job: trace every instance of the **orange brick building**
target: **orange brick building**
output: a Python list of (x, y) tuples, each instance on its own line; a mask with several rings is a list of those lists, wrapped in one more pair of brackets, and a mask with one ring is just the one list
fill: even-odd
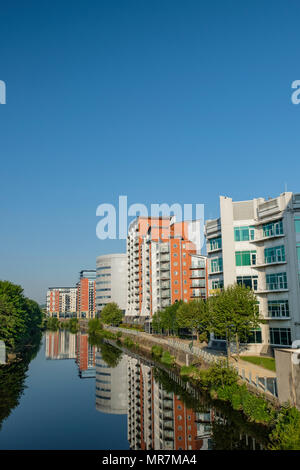
[(207, 286), (206, 257), (197, 253), (196, 244), (192, 241), (193, 235), (193, 227), (196, 221), (175, 223), (174, 217), (160, 217), (156, 218), (144, 217), (139, 217), (130, 224), (127, 242), (128, 286), (126, 315), (128, 320), (137, 320), (144, 321), (150, 319), (155, 312), (179, 300), (188, 301), (194, 298), (206, 298)]
[(77, 318), (95, 318), (96, 306), (96, 270), (81, 270), (80, 273), (80, 278), (77, 284)]

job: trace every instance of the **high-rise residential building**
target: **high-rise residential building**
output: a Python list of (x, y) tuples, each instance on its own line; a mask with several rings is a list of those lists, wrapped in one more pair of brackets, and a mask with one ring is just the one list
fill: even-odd
[(207, 241), (209, 289), (209, 294), (213, 295), (216, 289), (239, 283), (252, 288), (256, 294), (259, 305), (260, 314), (266, 321), (259, 330), (254, 331), (249, 339), (248, 349), (266, 353), (270, 347), (289, 346), (293, 340), (300, 339), (300, 289), (299, 284), (300, 274), (300, 194), (286, 192), (277, 197), (270, 199), (259, 198), (247, 201), (233, 202), (231, 198), (220, 196), (220, 218), (207, 221), (205, 230)]
[(120, 253), (116, 254), (110, 254), (98, 256), (96, 260), (96, 310), (97, 314), (100, 313), (104, 306), (108, 303), (114, 302), (118, 304), (119, 307), (125, 314), (127, 298), (127, 255), (124, 253)]
[(197, 253), (197, 245), (193, 242), (197, 221), (175, 223), (175, 217), (139, 217), (130, 224), (127, 240), (128, 285), (126, 317), (132, 321), (149, 321), (155, 312), (179, 300), (188, 301), (192, 298), (206, 298), (207, 279), (206, 274), (206, 257)]
[(96, 286), (95, 282), (96, 276), (96, 270), (81, 270), (79, 276), (79, 280), (77, 284), (77, 317), (82, 318), (94, 318), (96, 310)]
[(48, 316), (61, 318), (62, 317), (66, 318), (71, 316), (76, 315), (77, 303), (77, 287), (49, 287), (47, 293), (47, 312)]
[(100, 349), (96, 353), (96, 409), (101, 412), (112, 414), (127, 414), (128, 402), (128, 390), (127, 367), (127, 357), (124, 353), (116, 367), (111, 367), (103, 360)]

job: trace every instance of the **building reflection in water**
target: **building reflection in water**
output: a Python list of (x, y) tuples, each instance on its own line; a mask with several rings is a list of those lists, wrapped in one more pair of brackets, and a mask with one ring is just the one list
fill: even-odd
[(151, 361), (133, 353), (125, 354), (119, 349), (109, 344), (101, 342), (96, 345), (89, 344), (88, 334), (83, 333), (73, 334), (66, 330), (53, 332), (46, 332), (46, 348), (45, 353), (47, 359), (75, 359), (81, 378), (96, 378), (95, 382), (96, 408), (99, 412), (122, 415), (127, 414), (128, 418), (127, 430), (130, 449), (137, 450), (189, 450), (230, 449), (262, 449), (265, 439), (260, 435), (256, 441), (256, 430), (249, 434), (244, 432), (240, 419), (235, 423), (225, 410), (221, 412), (202, 400), (200, 405), (197, 393), (191, 388), (187, 394), (185, 389), (186, 384), (171, 371), (160, 371), (152, 365)]
[(57, 360), (64, 359), (76, 359), (76, 335), (64, 330), (58, 331), (47, 331), (45, 335), (45, 353), (46, 359), (53, 359)]
[(96, 354), (96, 409), (101, 412), (113, 414), (127, 414), (128, 404), (128, 392), (127, 369), (127, 356), (124, 354), (115, 368), (110, 366), (103, 360), (100, 349)]
[(194, 411), (186, 406), (177, 394), (165, 391), (161, 383), (154, 378), (153, 367), (144, 364), (134, 357), (128, 357), (128, 395), (130, 399), (128, 409), (128, 438), (131, 449), (153, 450), (198, 450), (211, 449), (211, 424), (214, 418), (213, 411), (209, 410), (201, 413)]

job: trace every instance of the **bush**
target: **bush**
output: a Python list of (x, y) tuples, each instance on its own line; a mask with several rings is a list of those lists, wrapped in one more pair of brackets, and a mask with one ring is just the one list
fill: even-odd
[(278, 414), (277, 419), (276, 425), (269, 437), (270, 439), (270, 443), (269, 448), (272, 450), (300, 450), (300, 412), (294, 407), (287, 406), (282, 408)]
[(99, 318), (93, 318), (95, 319), (90, 319), (88, 323), (88, 333), (91, 334), (102, 331), (103, 330), (103, 326)]
[(162, 363), (169, 366), (173, 366), (175, 361), (175, 357), (171, 355), (169, 351), (163, 351), (162, 355), (160, 359)]
[(125, 347), (130, 348), (134, 347), (135, 345), (134, 341), (130, 338), (126, 337), (124, 341), (124, 343)]
[(154, 357), (158, 359), (161, 358), (161, 357), (163, 353), (163, 349), (162, 347), (157, 345), (153, 345), (151, 349), (151, 352)]

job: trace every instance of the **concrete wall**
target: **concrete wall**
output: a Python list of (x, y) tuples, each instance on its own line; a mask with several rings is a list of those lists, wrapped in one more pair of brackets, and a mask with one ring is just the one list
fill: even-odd
[(275, 355), (278, 391), (278, 396), (280, 403), (284, 403), (288, 402), (300, 409), (300, 349), (275, 349)]

